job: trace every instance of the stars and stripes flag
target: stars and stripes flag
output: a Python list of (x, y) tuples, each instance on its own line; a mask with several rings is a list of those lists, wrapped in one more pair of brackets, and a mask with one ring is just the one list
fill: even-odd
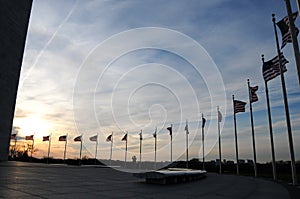
[(127, 132), (122, 139), (121, 141), (127, 141), (127, 134), (128, 136)]
[(33, 139), (34, 135), (29, 135), (31, 136), (25, 136), (25, 140), (35, 140)]
[(154, 134), (153, 132), (153, 137), (156, 138), (157, 136), (157, 129), (156, 127)]
[[(276, 24), (279, 28), (281, 32), (282, 36), (282, 44), (281, 49), (285, 47), (284, 46), (288, 43), (292, 43), (292, 38), (290, 32), (289, 25), (289, 21), (288, 16), (284, 17), (283, 19), (276, 23)], [(298, 15), (298, 12), (296, 12), (292, 14), (293, 16), (293, 20), (295, 21)], [(295, 26), (296, 36), (299, 34), (299, 29), (296, 27)]]
[(49, 135), (47, 136), (43, 136), (43, 141), (49, 141), (50, 140), (50, 136)]
[(172, 134), (172, 126), (165, 128), (169, 131), (170, 137)]
[(203, 116), (202, 118), (202, 128), (206, 127), (205, 126), (206, 120)]
[(143, 140), (142, 135), (142, 130), (139, 134), (140, 136), (140, 140)]
[(59, 141), (66, 141), (67, 139), (67, 135), (63, 135), (59, 137)]
[[(280, 67), (279, 60), (278, 56), (275, 56), (275, 57), (268, 61), (263, 63), (262, 71), (264, 80), (267, 81), (271, 80), (280, 75)], [(280, 55), (282, 66), (282, 71), (283, 73), (287, 71), (285, 64), (289, 63), (285, 58), (282, 52)]]
[(235, 114), (241, 112), (245, 112), (245, 106), (247, 103), (242, 101), (236, 100), (234, 100), (234, 112)]
[(18, 134), (15, 133), (13, 134), (11, 134), (11, 139), (15, 140), (16, 139), (16, 135)]
[(188, 122), (186, 120), (186, 123), (185, 130), (188, 135), (189, 133), (188, 126)]
[(94, 136), (92, 136), (88, 139), (91, 141), (97, 141), (98, 136), (96, 135)]
[(250, 103), (257, 102), (258, 101), (258, 97), (256, 93), (257, 89), (258, 91), (258, 86), (254, 86), (254, 87), (249, 86), (250, 91), (249, 95), (250, 93)]
[(82, 135), (78, 136), (75, 138), (74, 139), (75, 142), (81, 142), (82, 140), (82, 136), (80, 136)]
[(106, 139), (107, 142), (112, 142), (112, 134), (110, 134)]
[(218, 121), (219, 123), (222, 122), (222, 115), (220, 111), (218, 109)]

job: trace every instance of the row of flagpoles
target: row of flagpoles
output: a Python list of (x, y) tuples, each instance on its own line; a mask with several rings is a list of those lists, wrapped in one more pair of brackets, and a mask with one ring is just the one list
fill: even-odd
[[(289, 63), (284, 56), (282, 50), (288, 43), (293, 43), (296, 65), (297, 65), (299, 82), (300, 82), (300, 72), (299, 68), (300, 64), (299, 50), (297, 36), (299, 32), (298, 28), (294, 24), (298, 13), (292, 13), (289, 0), (286, 0), (286, 4), (288, 15), (278, 22), (276, 23), (275, 14), (272, 15), (272, 19), (276, 43), (277, 55), (268, 61), (265, 61), (263, 54), (262, 57), (262, 72), (265, 85), (265, 89), (267, 105), (268, 119), (270, 135), (273, 179), (277, 181), (276, 162), (275, 157), (273, 135), (271, 111), (268, 86), (268, 82), (276, 77), (280, 76), (285, 110), (287, 129), (291, 161), (292, 180), (294, 185), (297, 184), (297, 180), (296, 171), (294, 150), (288, 103), (284, 75), (287, 70), (285, 65)], [(251, 87), (249, 79), (247, 80), (248, 87), (250, 110), (250, 116), (252, 140), (254, 166), (254, 175), (257, 176), (257, 170), (255, 138), (252, 103), (259, 101), (256, 93), (258, 86)], [(239, 163), (237, 123), (236, 113), (245, 112), (246, 102), (235, 99), (235, 95), (232, 96), (233, 106), (234, 133), (235, 139), (235, 147), (237, 167), (237, 173), (239, 176)], [(222, 115), (217, 106), (218, 122), (218, 134), (219, 156), (220, 162), (222, 159), (220, 124), (222, 121)], [(205, 160), (204, 145), (204, 129), (206, 121), (202, 113), (202, 135), (203, 169), (205, 169), (204, 164)], [(188, 121), (186, 121), (185, 132), (186, 130), (186, 164), (188, 168), (188, 136), (189, 132), (188, 127)], [(172, 141), (173, 129), (172, 124), (167, 129), (170, 136), (170, 160), (173, 161), (172, 156)], [(126, 166), (128, 147), (128, 131), (120, 141), (125, 141), (125, 166)], [(156, 169), (157, 130), (156, 128), (153, 136), (155, 141), (154, 144), (154, 155), (155, 167)], [(110, 161), (112, 160), (113, 144), (113, 132), (106, 139), (107, 142), (111, 142)], [(95, 160), (97, 159), (98, 134), (89, 138), (90, 141), (96, 141)], [(59, 136), (59, 141), (65, 141), (64, 160), (66, 156), (67, 135)], [(142, 129), (139, 134), (140, 144), (140, 166), (141, 168), (142, 154)], [(51, 140), (51, 135), (43, 137), (43, 141), (49, 141), (48, 154), (49, 159)], [(282, 44), (280, 48), (276, 25), (279, 28), (282, 35)], [(81, 160), (82, 142), (82, 135), (74, 138), (74, 142), (81, 141), (80, 154), (80, 158)], [(26, 136), (25, 139), (34, 141), (33, 136)], [(220, 174), (222, 170), (222, 164), (220, 164), (219, 167)], [(12, 136), (16, 136), (14, 133)]]
[[(284, 74), (287, 71), (286, 64), (289, 63), (284, 56), (282, 50), (286, 45), (288, 43), (293, 43), (295, 59), (298, 71), (298, 78), (300, 83), (300, 75), (299, 65), (300, 63), (299, 50), (297, 38), (299, 31), (297, 27), (295, 27), (294, 22), (298, 16), (298, 12), (292, 13), (290, 3), (288, 0), (286, 0), (286, 4), (288, 15), (278, 22), (276, 24), (275, 14), (272, 14), (272, 19), (274, 31), (277, 54), (276, 56), (268, 61), (265, 61), (263, 54), (262, 57), (262, 72), (265, 85), (265, 91), (266, 95), (267, 107), (269, 126), (271, 147), (273, 179), (277, 180), (276, 164), (274, 148), (273, 134), (271, 112), (268, 86), (268, 82), (276, 77), (280, 76), (285, 110), (287, 130), (291, 161), (292, 181), (295, 186), (297, 183), (297, 177), (296, 170), (294, 149), (293, 142), (293, 138), (291, 126), (288, 102)], [(252, 103), (258, 101), (258, 96), (257, 98), (256, 91), (258, 90), (258, 86), (252, 87), (250, 85), (250, 81), (248, 80), (249, 99), (250, 109), (250, 115), (252, 135), (253, 150), (254, 168), (255, 176), (257, 176), (256, 157), (255, 139), (254, 132), (254, 128), (252, 108)], [(236, 118), (236, 114), (240, 112), (245, 112), (245, 108), (246, 102), (240, 101), (235, 99), (233, 94), (232, 98), (233, 102), (234, 118), (235, 146), (236, 150), (237, 174), (239, 174), (239, 165), (238, 148), (237, 135)], [(279, 28), (282, 35), (282, 44), (280, 48), (277, 30), (276, 26)]]
[[(170, 161), (173, 162), (172, 156), (173, 158), (172, 149), (173, 125), (171, 124), (170, 126), (165, 129), (168, 130), (170, 137), (170, 150), (171, 148), (170, 155)], [(126, 132), (126, 134), (122, 137), (121, 141), (125, 141), (125, 167), (126, 165), (128, 146), (128, 132)], [(64, 161), (66, 157), (67, 141), (68, 134), (64, 135), (59, 136), (58, 141), (64, 141), (65, 143), (64, 154), (64, 159), (63, 157)], [(110, 162), (112, 158), (113, 144), (113, 131), (111, 134), (107, 136), (106, 140), (107, 142), (111, 142), (110, 153)], [(204, 161), (204, 129), (206, 120), (203, 116), (203, 113), (202, 116), (202, 134), (203, 156), (203, 163)], [(50, 156), (50, 148), (51, 144), (52, 134), (49, 135), (45, 136), (43, 136), (43, 141), (47, 141), (49, 142), (48, 147), (48, 160)], [(93, 142), (96, 142), (95, 159), (97, 159), (98, 141), (98, 134), (93, 136), (92, 136), (88, 139)], [(156, 164), (156, 160), (157, 138), (157, 127), (154, 132), (153, 135), (155, 141), (154, 144), (154, 160)], [(186, 121), (185, 132), (186, 130), (186, 136), (187, 160), (187, 167), (188, 165), (188, 136), (189, 132), (188, 127), (188, 121)], [(80, 146), (79, 159), (81, 159), (82, 149), (82, 135), (81, 135), (74, 138), (75, 143), (76, 142), (81, 142)], [(140, 146), (140, 162), (141, 164), (142, 156), (142, 146), (143, 134), (142, 129), (139, 134)], [(33, 135), (25, 136), (25, 140), (31, 140), (34, 144), (34, 133)], [(11, 134), (11, 139), (15, 141), (15, 145), (16, 147), (17, 134)], [(219, 111), (219, 122), (221, 122), (220, 116), (221, 117), (222, 117), (221, 113)], [(204, 168), (204, 163), (203, 165), (203, 170)]]

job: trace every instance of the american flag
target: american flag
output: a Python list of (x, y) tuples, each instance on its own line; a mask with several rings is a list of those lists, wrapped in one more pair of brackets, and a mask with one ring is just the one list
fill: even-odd
[(59, 141), (66, 141), (67, 139), (67, 135), (64, 135), (59, 137)]
[(16, 139), (16, 135), (18, 134), (15, 133), (13, 134), (11, 134), (11, 139), (15, 140)]
[(82, 136), (79, 136), (73, 139), (75, 140), (73, 141), (77, 142), (81, 142), (82, 140)]
[(50, 137), (51, 136), (43, 136), (43, 141), (49, 141)]
[(142, 129), (141, 132), (139, 134), (140, 136), (140, 140), (143, 140), (142, 135)]
[[(263, 67), (262, 71), (264, 80), (267, 81), (268, 81), (280, 75), (280, 71), (278, 55), (272, 59), (268, 61), (263, 63)], [(282, 52), (280, 55), (282, 66), (282, 71), (283, 73), (287, 71), (285, 64), (289, 63), (285, 58)]]
[(97, 141), (98, 136), (96, 135), (94, 136), (93, 136), (89, 138), (91, 142), (92, 141)]
[(236, 100), (234, 100), (234, 112), (235, 114), (241, 112), (245, 112), (245, 106), (247, 103), (242, 101)]
[(154, 134), (153, 132), (153, 137), (156, 138), (157, 136), (157, 129), (156, 127)]
[[(277, 26), (278, 26), (281, 32), (282, 36), (282, 45), (281, 49), (282, 48), (288, 43), (291, 43), (292, 41), (292, 40), (289, 28), (289, 23), (288, 16), (285, 17), (281, 20), (278, 22), (277, 21)], [(299, 12), (295, 12), (294, 14), (293, 12), (293, 20), (295, 21), (297, 17), (298, 13)], [(295, 26), (296, 35), (300, 34), (299, 33), (299, 29), (296, 27)]]
[(188, 126), (188, 122), (186, 120), (186, 123), (185, 130), (188, 135), (189, 133)]
[(112, 142), (112, 134), (111, 134), (107, 137), (106, 141), (108, 142)]
[(257, 89), (258, 91), (258, 86), (251, 87), (250, 85), (249, 90), (250, 88), (250, 94), (249, 92), (250, 96), (250, 103), (252, 103), (258, 101), (258, 97), (256, 93)]
[(167, 130), (168, 130), (170, 135), (172, 135), (172, 126), (168, 127), (167, 126)]
[(220, 111), (218, 111), (218, 121), (219, 123), (222, 122), (222, 115)]
[(127, 141), (127, 132), (122, 139), (121, 141)]
[(34, 135), (29, 135), (31, 136), (27, 136), (26, 135), (25, 140), (33, 140)]
[(203, 116), (202, 121), (202, 128), (206, 127), (205, 126), (206, 120)]

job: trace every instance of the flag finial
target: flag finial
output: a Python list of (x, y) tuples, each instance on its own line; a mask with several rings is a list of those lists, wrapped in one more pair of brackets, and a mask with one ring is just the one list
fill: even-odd
[(272, 21), (275, 22), (276, 18), (275, 20), (275, 15), (276, 14), (272, 13)]
[(261, 55), (262, 59), (263, 64), (264, 62), (264, 54)]

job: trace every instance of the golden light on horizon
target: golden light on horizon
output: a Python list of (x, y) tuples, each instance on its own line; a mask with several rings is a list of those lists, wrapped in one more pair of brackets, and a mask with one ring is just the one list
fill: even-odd
[(38, 116), (26, 116), (28, 117), (19, 118), (15, 118), (14, 122), (14, 126), (20, 127), (19, 128), (19, 133), (17, 134), (27, 136), (25, 135), (30, 135), (34, 134), (35, 137), (41, 137), (50, 134), (51, 128), (52, 130), (52, 126), (50, 123)]

